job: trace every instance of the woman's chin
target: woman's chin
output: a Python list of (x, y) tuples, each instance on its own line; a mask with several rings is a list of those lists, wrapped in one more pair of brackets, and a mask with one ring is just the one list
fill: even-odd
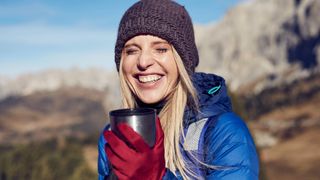
[(160, 101), (161, 100), (153, 100), (147, 99), (149, 100), (140, 99), (143, 103), (148, 104), (154, 104)]
[(143, 103), (148, 104), (154, 104), (160, 102), (163, 98), (157, 95), (149, 95), (143, 94), (145, 95), (138, 96), (138, 97)]

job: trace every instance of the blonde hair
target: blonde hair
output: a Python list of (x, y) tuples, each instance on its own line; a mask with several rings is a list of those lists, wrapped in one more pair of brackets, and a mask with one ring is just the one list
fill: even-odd
[[(195, 110), (198, 110), (198, 100), (197, 96), (196, 91), (188, 74), (184, 66), (183, 62), (181, 58), (172, 45), (172, 49), (177, 67), (179, 76), (175, 87), (170, 93), (166, 103), (160, 112), (159, 116), (164, 134), (164, 140), (165, 156), (166, 166), (170, 171), (174, 173), (178, 170), (184, 179), (188, 179), (190, 175), (196, 178), (196, 173), (192, 171), (189, 167), (187, 167), (180, 149), (180, 141), (181, 135), (185, 139), (183, 131), (183, 119), (185, 108), (188, 102)], [(133, 88), (130, 88), (131, 85), (127, 81), (125, 76), (123, 75), (122, 64), (123, 61), (121, 59), (120, 64), (119, 74), (120, 78), (120, 85), (122, 93), (122, 101), (124, 108), (133, 108), (138, 107), (134, 97), (134, 92), (132, 92)]]

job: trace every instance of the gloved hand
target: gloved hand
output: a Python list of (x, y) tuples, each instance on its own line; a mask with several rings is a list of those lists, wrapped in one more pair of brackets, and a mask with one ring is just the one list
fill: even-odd
[(145, 179), (152, 180), (157, 180), (162, 179), (165, 173), (164, 145), (164, 134), (160, 122), (159, 118), (157, 118), (156, 123), (156, 141), (154, 147), (150, 148), (139, 134), (135, 132), (132, 128), (127, 125), (123, 123), (118, 125), (119, 130), (126, 140), (129, 145), (118, 137), (111, 131), (105, 131), (104, 136), (108, 143), (105, 148), (106, 154), (112, 165), (113, 170), (116, 175), (119, 179), (134, 179), (141, 180)]

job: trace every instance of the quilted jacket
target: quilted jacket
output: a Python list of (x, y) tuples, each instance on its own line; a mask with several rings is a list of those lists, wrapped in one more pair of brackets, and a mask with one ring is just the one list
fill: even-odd
[[(197, 91), (199, 99), (199, 111), (195, 112), (186, 106), (184, 117), (184, 131), (186, 139), (181, 138), (181, 151), (190, 169), (197, 173), (198, 178), (189, 177), (192, 179), (236, 180), (253, 180), (258, 179), (259, 169), (259, 163), (254, 142), (250, 133), (245, 123), (236, 114), (232, 112), (231, 103), (227, 93), (225, 82), (223, 78), (213, 74), (195, 73), (192, 77), (193, 83)], [(99, 151), (98, 166), (99, 179), (105, 179), (109, 174), (108, 160), (104, 151), (104, 147), (107, 142), (102, 135), (99, 140), (98, 151)], [(182, 179), (179, 172), (172, 172), (167, 169), (163, 178), (164, 180), (175, 179)], [(201, 165), (198, 160), (199, 160), (212, 167)]]

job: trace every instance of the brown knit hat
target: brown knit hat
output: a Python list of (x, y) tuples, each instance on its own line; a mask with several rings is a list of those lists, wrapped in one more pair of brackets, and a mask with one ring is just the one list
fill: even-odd
[(147, 34), (156, 36), (164, 39), (174, 46), (178, 53), (181, 57), (188, 73), (192, 75), (199, 62), (198, 51), (195, 42), (193, 26), (190, 16), (184, 7), (171, 0), (141, 0), (130, 7), (123, 16), (119, 25), (118, 34), (115, 49), (115, 60), (118, 72), (120, 63), (121, 55), (122, 50), (126, 42), (135, 36), (140, 35), (145, 35)]

